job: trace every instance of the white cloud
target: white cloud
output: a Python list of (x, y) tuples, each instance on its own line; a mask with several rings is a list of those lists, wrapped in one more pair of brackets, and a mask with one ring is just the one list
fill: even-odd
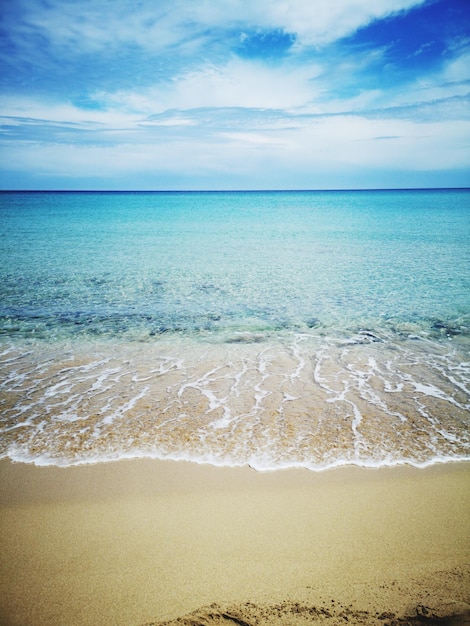
[[(120, 49), (126, 55), (135, 48), (148, 54), (148, 71), (114, 88), (109, 80), (99, 93), (93, 81), (74, 101), (99, 108), (81, 108), (66, 100), (69, 93), (66, 84), (58, 96), (4, 95), (0, 101), (1, 113), (9, 117), (4, 150), (9, 171), (30, 172), (46, 177), (95, 178), (124, 181), (130, 175), (206, 176), (213, 181), (221, 174), (251, 178), (271, 176), (276, 185), (288, 186), (289, 176), (310, 176), (313, 172), (376, 171), (381, 169), (418, 171), (470, 167), (469, 147), (470, 129), (463, 96), (469, 92), (470, 54), (461, 42), (453, 51), (454, 56), (438, 71), (423, 74), (405, 86), (376, 80), (359, 81), (380, 64), (381, 48), (369, 49), (348, 57), (338, 47), (330, 46), (328, 58), (307, 53), (306, 47), (327, 44), (378, 18), (422, 3), (415, 0), (256, 0), (199, 1), (175, 0), (171, 3), (92, 0), (48, 0), (47, 5), (31, 0), (17, 0), (28, 16), (15, 33), (24, 38), (39, 30), (49, 42), (48, 50), (62, 51), (66, 61), (71, 50), (110, 57)], [(296, 33), (295, 45), (283, 58), (272, 62), (236, 57), (232, 43), (258, 28)], [(110, 64), (119, 77), (119, 57)], [(157, 63), (165, 69), (152, 75)]]
[(144, 114), (150, 114), (176, 108), (185, 109), (192, 109), (200, 107), (221, 107), (278, 108), (288, 109), (302, 106), (308, 103), (312, 96), (312, 86), (311, 81), (320, 71), (317, 66), (299, 67), (282, 66), (276, 67), (267, 67), (258, 62), (233, 58), (223, 66), (210, 65), (176, 77), (170, 82), (144, 90), (139, 93), (126, 91), (95, 94), (95, 98), (105, 106), (113, 108), (119, 108)]
[(264, 14), (264, 23), (298, 34), (299, 44), (318, 45), (328, 43), (353, 32), (373, 20), (421, 4), (422, 0), (381, 0), (377, 2), (371, 2), (367, 0), (320, 0), (288, 0), (284, 2), (270, 1), (251, 3), (261, 12), (257, 14), (260, 20)]
[(103, 178), (161, 174), (188, 176), (210, 176), (214, 178), (221, 174), (236, 176), (264, 176), (269, 172), (280, 186), (287, 186), (291, 172), (297, 172), (305, 177), (310, 173), (331, 171), (342, 172), (357, 169), (371, 173), (383, 169), (419, 171), (470, 167), (470, 156), (467, 139), (470, 135), (470, 121), (461, 121), (418, 123), (408, 120), (386, 119), (370, 119), (347, 115), (299, 119), (296, 128), (253, 130), (241, 127), (231, 132), (213, 130), (210, 134), (202, 127), (191, 137), (181, 134), (160, 134), (157, 127), (155, 136), (141, 132), (138, 127), (115, 133), (104, 132), (105, 142), (91, 145), (37, 142), (11, 143), (8, 148), (9, 169), (19, 171), (30, 169), (43, 176)]
[(470, 94), (470, 50), (463, 50), (461, 54), (451, 58), (439, 69), (421, 76), (408, 84), (406, 89), (399, 88), (394, 90), (390, 88), (384, 91), (378, 103), (382, 105), (388, 102), (389, 106), (410, 105), (414, 103), (433, 102), (439, 99), (466, 96)]
[(297, 45), (317, 45), (327, 43), (350, 33), (374, 19), (421, 4), (423, 0), (334, 0), (259, 0), (255, 2), (244, 0), (227, 0), (223, 2), (174, 0), (170, 3), (162, 3), (149, 0), (137, 3), (132, 0), (118, 0), (111, 2), (104, 0), (82, 0), (78, 2), (51, 0), (46, 4), (29, 0), (17, 0), (17, 7), (26, 17), (17, 32), (24, 37), (35, 31), (41, 32), (51, 44), (60, 48), (75, 47), (81, 51), (94, 52), (126, 44), (136, 45), (150, 51), (162, 50), (176, 44), (188, 46), (187, 51), (203, 46), (214, 34), (209, 29), (225, 31), (240, 28), (240, 36), (247, 25), (268, 29), (280, 29), (297, 35)]
[(30, 118), (34, 120), (41, 120), (59, 123), (82, 124), (85, 128), (94, 125), (104, 125), (108, 127), (127, 127), (141, 119), (141, 115), (134, 115), (118, 109), (108, 111), (97, 109), (85, 110), (66, 102), (48, 101), (47, 99), (21, 96), (16, 97), (5, 95), (0, 98), (0, 107), (1, 115), (13, 118)]
[(467, 48), (462, 54), (457, 57), (452, 59), (447, 65), (442, 75), (442, 80), (447, 82), (470, 81), (470, 48)]
[(370, 170), (379, 169), (443, 170), (458, 167), (470, 167), (470, 154), (468, 150), (468, 138), (470, 134), (470, 121), (458, 121), (421, 123), (393, 118), (389, 119), (372, 120), (356, 116), (340, 116), (322, 119), (308, 128), (304, 128), (293, 144), (299, 146), (298, 157), (313, 164), (318, 162), (325, 166), (340, 165), (351, 165), (355, 167), (364, 167)]

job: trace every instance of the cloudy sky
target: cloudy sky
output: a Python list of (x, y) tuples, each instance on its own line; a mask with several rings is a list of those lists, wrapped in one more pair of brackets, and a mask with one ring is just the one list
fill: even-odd
[(0, 0), (0, 105), (1, 123), (0, 188), (9, 189), (303, 189), (470, 186), (470, 0)]

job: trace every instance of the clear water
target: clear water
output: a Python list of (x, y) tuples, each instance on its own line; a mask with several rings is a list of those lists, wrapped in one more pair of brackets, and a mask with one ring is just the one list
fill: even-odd
[(411, 463), (415, 465), (469, 458), (470, 190), (437, 191), (182, 193), (2, 193), (0, 212), (1, 261), (0, 272), (0, 454), (14, 459), (62, 465), (140, 456), (181, 459), (229, 465), (249, 464), (259, 469), (298, 466), (319, 469), (345, 464), (375, 466)]

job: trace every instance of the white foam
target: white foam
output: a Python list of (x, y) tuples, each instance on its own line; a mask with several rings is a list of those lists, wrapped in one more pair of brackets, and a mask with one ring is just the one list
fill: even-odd
[(63, 355), (62, 367), (57, 355), (34, 355), (27, 367), (11, 365), (19, 385), (10, 384), (6, 391), (13, 400), (5, 407), (0, 422), (0, 431), (11, 435), (6, 454), (48, 458), (52, 464), (74, 464), (139, 456), (181, 459), (228, 466), (250, 465), (261, 470), (297, 467), (319, 470), (350, 464), (379, 467), (406, 463), (423, 465), (437, 458), (451, 459), (465, 457), (469, 448), (464, 433), (468, 428), (468, 411), (461, 397), (469, 373), (450, 352), (435, 356), (430, 347), (396, 344), (391, 351), (382, 343), (352, 344), (347, 348), (329, 339), (296, 335), (277, 343), (254, 344), (200, 345), (182, 342), (178, 355), (174, 343), (163, 344), (172, 354), (166, 355), (160, 345), (116, 346), (110, 344), (94, 347), (93, 357), (86, 362), (86, 353)]
[(407, 466), (422, 469), (441, 464), (470, 462), (470, 455), (458, 455), (452, 456), (436, 455), (425, 460), (419, 461), (411, 459), (398, 459), (388, 456), (376, 460), (362, 459), (345, 459), (339, 458), (333, 461), (316, 464), (308, 461), (285, 461), (275, 462), (271, 459), (260, 457), (240, 461), (220, 458), (214, 455), (208, 454), (194, 456), (184, 452), (167, 452), (135, 450), (123, 452), (114, 451), (104, 454), (91, 455), (87, 457), (74, 458), (56, 457), (48, 453), (34, 454), (13, 446), (8, 453), (0, 454), (0, 459), (8, 458), (14, 462), (28, 463), (40, 466), (49, 466), (66, 467), (114, 462), (136, 459), (148, 459), (192, 462), (201, 465), (211, 465), (217, 467), (239, 467), (248, 466), (259, 472), (270, 472), (293, 469), (303, 469), (315, 472), (322, 472), (350, 466), (360, 467), (366, 469), (377, 469)]
[(424, 384), (410, 379), (409, 381), (414, 387), (417, 392), (427, 396), (434, 397), (443, 400), (461, 408), (467, 408), (468, 405), (463, 405), (447, 394), (440, 389), (432, 385), (428, 384)]
[(141, 391), (115, 410), (104, 417), (97, 426), (99, 428), (102, 426), (111, 424), (117, 419), (122, 417), (126, 413), (133, 409), (138, 401), (146, 396), (150, 388), (149, 386), (145, 386)]

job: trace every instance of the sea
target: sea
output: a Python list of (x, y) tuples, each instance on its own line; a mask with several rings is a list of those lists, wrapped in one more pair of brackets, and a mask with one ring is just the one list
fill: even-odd
[(141, 457), (192, 461), (220, 466), (250, 466), (259, 471), (298, 467), (316, 471), (344, 465), (378, 467), (408, 464), (418, 467), (470, 459), (470, 190), (198, 192), (0, 192), (0, 457), (43, 465), (65, 466)]

